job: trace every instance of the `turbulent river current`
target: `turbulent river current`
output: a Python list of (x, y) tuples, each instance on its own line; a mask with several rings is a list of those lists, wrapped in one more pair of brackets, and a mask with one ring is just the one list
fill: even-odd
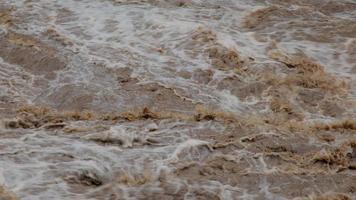
[(0, 200), (85, 200), (89, 199), (112, 200), (160, 199), (165, 200), (233, 200), (237, 199), (306, 200), (350, 200), (356, 197), (356, 1), (352, 0), (0, 0)]

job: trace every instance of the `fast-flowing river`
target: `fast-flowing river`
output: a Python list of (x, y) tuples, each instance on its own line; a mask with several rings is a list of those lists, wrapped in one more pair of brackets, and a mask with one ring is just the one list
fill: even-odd
[(180, 199), (188, 200), (219, 199), (224, 200), (247, 199), (306, 199), (356, 199), (356, 1), (350, 0), (0, 0), (0, 199), (48, 200), (97, 199)]

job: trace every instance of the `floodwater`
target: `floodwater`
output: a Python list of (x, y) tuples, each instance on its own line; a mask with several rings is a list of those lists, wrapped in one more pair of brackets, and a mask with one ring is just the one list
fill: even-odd
[(350, 0), (110, 0), (0, 0), (0, 199), (52, 200), (77, 199), (180, 199), (188, 200), (219, 199), (223, 200), (252, 199), (344, 200), (356, 199), (356, 1)]

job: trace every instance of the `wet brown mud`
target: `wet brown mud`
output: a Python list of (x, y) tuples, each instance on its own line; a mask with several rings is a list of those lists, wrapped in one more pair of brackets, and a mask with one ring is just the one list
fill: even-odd
[(0, 199), (7, 200), (17, 200), (18, 198), (11, 192), (10, 192), (6, 189), (2, 187), (0, 189)]
[[(306, 40), (324, 43), (333, 42), (339, 38), (334, 36), (350, 37), (351, 39), (354, 35), (355, 29), (354, 21), (348, 19), (336, 17), (339, 12), (352, 13), (351, 9), (355, 9), (355, 5), (351, 2), (348, 6), (347, 3), (327, 2), (320, 2), (320, 4), (316, 4), (312, 1), (302, 3), (298, 1), (293, 2), (292, 4), (283, 2), (278, 2), (274, 3), (272, 0), (272, 5), (266, 8), (258, 9), (247, 16), (244, 23), (246, 28), (252, 30), (258, 30), (265, 34), (269, 29), (269, 27), (275, 25), (279, 31), (273, 37), (277, 40), (278, 36), (285, 35), (288, 29), (292, 28), (296, 30), (293, 34), (293, 38), (297, 40)], [(288, 9), (292, 5), (297, 6), (297, 9)], [(303, 30), (310, 30), (310, 32), (302, 31)]]
[(55, 50), (43, 45), (37, 40), (33, 38), (28, 36), (10, 32), (3, 37), (0, 42), (2, 47), (0, 53), (1, 56), (7, 63), (21, 65), (23, 68), (36, 75), (45, 75), (46, 78), (51, 79), (55, 78), (54, 72), (65, 68), (65, 63), (58, 58), (57, 59), (58, 54)]

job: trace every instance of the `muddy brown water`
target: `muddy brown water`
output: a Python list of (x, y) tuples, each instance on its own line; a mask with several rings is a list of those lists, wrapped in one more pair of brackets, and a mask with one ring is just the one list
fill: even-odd
[(286, 1), (274, 0), (178, 0), (52, 0), (2, 0), (0, 7), (0, 199), (121, 199), (182, 199), (186, 200), (219, 199), (227, 200), (244, 199), (288, 199), (343, 200), (356, 198), (356, 48), (356, 2), (349, 0), (290, 0)]

